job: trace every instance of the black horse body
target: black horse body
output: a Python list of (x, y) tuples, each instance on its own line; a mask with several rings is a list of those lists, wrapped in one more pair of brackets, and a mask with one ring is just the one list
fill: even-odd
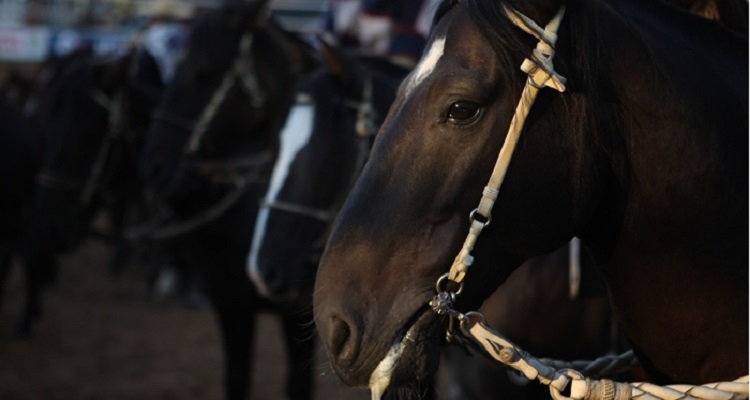
[(436, 370), (443, 321), (426, 307), (438, 278), (447, 271), (468, 229), (467, 214), (474, 208), (492, 169), (526, 77), (518, 68), (535, 46), (535, 39), (509, 22), (502, 6), (511, 5), (543, 26), (562, 6), (566, 6), (554, 60), (557, 72), (567, 78), (567, 91), (541, 90), (528, 118), (491, 216), (492, 220), (473, 249), (475, 258), (456, 306), (461, 310), (475, 309), (524, 259), (556, 249), (576, 234), (588, 245), (600, 266), (614, 312), (650, 380), (660, 383), (701, 383), (733, 379), (747, 374), (748, 306), (747, 37), (658, 1), (580, 1), (518, 2), (445, 1), (440, 8), (425, 57), (402, 89), (376, 140), (371, 159), (344, 206), (329, 241), (317, 277), (315, 296), (316, 321), (336, 371), (349, 385), (368, 386), (377, 364), (408, 329), (402, 357), (414, 362), (397, 364), (391, 371), (392, 388), (428, 378)]
[(225, 394), (228, 399), (244, 399), (248, 395), (253, 338), (257, 313), (264, 310), (280, 311), (287, 344), (289, 369), (287, 393), (291, 399), (308, 399), (313, 393), (312, 359), (314, 354), (309, 314), (296, 309), (289, 310), (272, 305), (260, 296), (245, 274), (245, 265), (259, 203), (265, 191), (278, 148), (278, 135), (294, 97), (298, 79), (311, 62), (301, 41), (269, 20), (265, 12), (266, 2), (261, 1), (241, 6), (234, 5), (206, 14), (194, 23), (185, 55), (155, 114), (142, 162), (142, 172), (171, 210), (171, 219), (154, 233), (176, 260), (198, 275), (217, 315), (223, 342), (225, 365)]
[[(15, 334), (24, 337), (31, 335), (34, 321), (41, 313), (42, 286), (55, 278), (55, 256), (75, 248), (87, 234), (94, 213), (135, 192), (137, 176), (134, 134), (126, 123), (135, 124), (138, 118), (131, 118), (126, 102), (144, 104), (144, 100), (129, 91), (132, 87), (128, 74), (130, 59), (128, 55), (113, 59), (98, 59), (86, 48), (59, 59), (52, 60), (44, 68), (36, 88), (27, 101), (23, 110), (16, 110), (19, 119), (24, 119), (27, 132), (13, 132), (16, 141), (23, 140), (26, 146), (4, 146), (12, 155), (3, 159), (14, 167), (9, 169), (23, 198), (7, 208), (5, 216), (16, 218), (22, 227), (14, 236), (22, 243), (18, 250), (22, 253), (25, 276), (25, 304)], [(119, 118), (116, 127), (113, 118)], [(29, 115), (20, 118), (21, 112)], [(32, 151), (28, 145), (33, 140)]]

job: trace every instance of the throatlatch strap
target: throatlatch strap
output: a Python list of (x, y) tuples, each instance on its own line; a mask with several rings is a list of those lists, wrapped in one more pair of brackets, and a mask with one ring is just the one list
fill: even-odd
[[(485, 188), (478, 208), (472, 215), (471, 226), (463, 247), (455, 259), (449, 273), (449, 279), (454, 282), (461, 283), (473, 261), (472, 252), (477, 239), (483, 228), (489, 223), (492, 210), (505, 176), (516, 145), (518, 141), (526, 119), (540, 88), (549, 87), (561, 92), (565, 91), (565, 78), (556, 73), (553, 66), (554, 48), (557, 37), (557, 32), (565, 12), (565, 7), (561, 7), (559, 11), (546, 26), (543, 30), (529, 18), (512, 8), (505, 6), (506, 13), (510, 21), (523, 30), (540, 39), (531, 58), (525, 59), (520, 69), (529, 75), (511, 121), (510, 126), (488, 184)], [(484, 218), (484, 222), (474, 218), (475, 213)]]

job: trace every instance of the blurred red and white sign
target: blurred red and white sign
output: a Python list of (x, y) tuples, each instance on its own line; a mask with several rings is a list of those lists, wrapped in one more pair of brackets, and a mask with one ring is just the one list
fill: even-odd
[(40, 62), (45, 59), (49, 51), (50, 38), (52, 33), (49, 28), (41, 27), (14, 28), (0, 29), (0, 61), (19, 62)]

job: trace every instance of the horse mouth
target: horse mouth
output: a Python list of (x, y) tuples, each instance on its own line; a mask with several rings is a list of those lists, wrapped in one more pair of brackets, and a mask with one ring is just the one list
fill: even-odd
[(379, 399), (388, 390), (404, 387), (413, 386), (417, 383), (430, 381), (437, 371), (439, 359), (439, 347), (442, 334), (441, 319), (426, 305), (420, 308), (397, 335), (387, 354), (373, 371), (370, 377), (369, 384), (373, 399)]

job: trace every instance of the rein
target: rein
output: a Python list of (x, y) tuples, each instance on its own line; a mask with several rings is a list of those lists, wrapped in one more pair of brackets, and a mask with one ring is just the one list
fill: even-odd
[[(446, 338), (449, 343), (456, 338), (459, 343), (482, 351), (495, 360), (518, 371), (528, 380), (537, 380), (550, 388), (551, 397), (556, 400), (620, 400), (629, 399), (658, 400), (662, 399), (699, 400), (748, 399), (748, 375), (731, 382), (719, 382), (699, 386), (685, 385), (658, 386), (648, 383), (621, 383), (603, 379), (596, 380), (585, 377), (582, 373), (567, 366), (557, 364), (553, 361), (537, 359), (500, 334), (485, 325), (483, 315), (477, 312), (462, 313), (453, 307), (457, 297), (462, 292), (464, 279), (474, 259), (471, 253), (482, 230), (490, 224), (492, 210), (526, 119), (540, 89), (549, 87), (561, 92), (565, 91), (565, 79), (554, 71), (553, 61), (557, 32), (565, 12), (564, 5), (543, 29), (529, 18), (511, 7), (504, 6), (506, 16), (513, 24), (539, 40), (531, 56), (523, 61), (520, 69), (529, 75), (516, 108), (508, 132), (488, 183), (485, 187), (478, 207), (470, 213), (470, 230), (448, 273), (441, 276), (436, 283), (436, 295), (428, 304), (439, 315), (446, 315), (450, 318)], [(627, 353), (623, 357), (613, 360), (626, 367), (636, 359)], [(604, 364), (603, 358), (580, 366), (573, 366), (588, 372), (595, 363)], [(459, 287), (455, 292), (448, 289), (449, 282)], [(569, 385), (569, 398), (562, 394)], [(458, 337), (455, 330), (455, 321), (458, 321)], [(607, 363), (603, 369), (613, 369)]]

